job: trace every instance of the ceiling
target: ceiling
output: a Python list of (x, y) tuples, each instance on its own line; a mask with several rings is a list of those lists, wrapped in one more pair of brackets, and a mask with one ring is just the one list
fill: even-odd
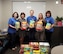
[[(11, 0), (14, 1), (27, 1), (38, 2), (49, 1), (47, 0)], [(49, 0), (51, 1), (53, 0)]]
[(45, 0), (12, 0), (15, 1), (34, 1), (32, 2), (37, 1), (37, 2), (40, 1), (47, 1)]

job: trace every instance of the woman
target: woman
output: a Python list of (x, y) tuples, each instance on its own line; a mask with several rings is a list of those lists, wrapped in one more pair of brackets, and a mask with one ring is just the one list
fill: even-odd
[(27, 23), (25, 19), (25, 13), (23, 11), (20, 15), (20, 17), (19, 21), (21, 26), (20, 27), (19, 31), (20, 43), (21, 45), (23, 43), (25, 35), (26, 35)]
[(35, 37), (37, 41), (44, 41), (45, 36), (44, 32), (45, 34), (45, 27), (44, 29), (45, 24), (45, 20), (43, 18), (43, 14), (41, 13), (39, 13), (37, 22), (36, 23), (36, 30)]
[(13, 16), (9, 19), (8, 24), (8, 33), (10, 40), (11, 45), (10, 45), (13, 51), (14, 50), (16, 49), (15, 45), (16, 47), (15, 39), (16, 41), (16, 27), (15, 26), (16, 22), (19, 22), (16, 20), (19, 16), (17, 12), (15, 12), (11, 15)]
[(54, 33), (54, 27), (53, 29), (54, 25), (54, 20), (52, 16), (51, 15), (51, 11), (47, 11), (46, 14), (45, 21), (46, 19), (46, 25), (45, 29), (46, 39), (51, 45), (51, 38), (53, 31)]

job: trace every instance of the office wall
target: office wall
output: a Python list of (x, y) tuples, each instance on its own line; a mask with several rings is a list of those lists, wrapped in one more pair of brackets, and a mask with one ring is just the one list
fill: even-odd
[[(46, 2), (33, 2), (29, 3), (19, 2), (13, 2), (13, 12), (17, 11), (20, 15), (21, 12), (25, 12), (26, 14), (25, 18), (26, 18), (31, 14), (29, 12), (31, 9), (34, 10), (34, 14), (38, 19), (38, 14), (41, 13), (43, 13), (43, 16), (45, 16)], [(41, 6), (42, 6), (42, 7), (41, 8)]]
[(1, 24), (2, 12), (2, 1), (0, 0), (0, 30), (1, 28)]
[(55, 0), (50, 0), (46, 1), (46, 10), (51, 10), (52, 14), (53, 17), (56, 18), (56, 16), (61, 16), (59, 17), (63, 16), (63, 4), (61, 4), (61, 0), (58, 0), (59, 2), (59, 4), (56, 4), (55, 1), (57, 0)]
[(11, 17), (12, 13), (12, 1), (10, 0), (2, 0), (2, 21), (1, 19), (2, 23), (2, 29), (4, 29), (8, 27), (8, 19)]
[[(8, 25), (7, 24), (9, 17), (11, 17), (12, 13), (12, 1), (10, 0), (2, 0), (2, 7), (3, 5), (2, 10), (2, 16), (3, 14), (2, 18), (1, 22), (2, 20), (2, 29), (5, 28), (7, 28)], [(52, 15), (54, 18), (55, 20), (56, 16), (63, 16), (63, 4), (60, 4), (60, 0), (59, 0), (59, 4), (57, 6), (55, 3), (56, 0), (46, 0), (46, 11), (49, 10), (51, 10), (52, 14)]]

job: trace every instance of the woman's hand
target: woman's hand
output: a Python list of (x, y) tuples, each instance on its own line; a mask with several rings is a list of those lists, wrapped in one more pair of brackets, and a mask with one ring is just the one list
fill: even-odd
[(22, 30), (22, 27), (19, 28)]
[(16, 29), (16, 27), (11, 25), (7, 25), (10, 27)]
[(45, 29), (50, 30), (52, 28), (50, 27), (46, 28), (45, 26)]
[(52, 24), (52, 25), (46, 28), (45, 26), (45, 29), (49, 30), (54, 27), (54, 24)]

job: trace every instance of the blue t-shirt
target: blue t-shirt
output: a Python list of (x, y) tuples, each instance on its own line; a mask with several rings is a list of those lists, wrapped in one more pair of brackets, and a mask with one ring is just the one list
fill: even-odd
[[(15, 26), (15, 23), (18, 21), (12, 17), (12, 18), (9, 19), (8, 24), (13, 25), (11, 26)], [(8, 33), (16, 33), (16, 29), (9, 27), (8, 28)]]
[(29, 16), (28, 18), (27, 16), (27, 21), (29, 25), (30, 23), (30, 21), (35, 21), (36, 23), (37, 19), (35, 16)]
[[(53, 23), (54, 25), (54, 21), (53, 17), (46, 17), (45, 20), (46, 20), (46, 24), (49, 23), (52, 25)], [(49, 32), (53, 32), (54, 30), (54, 28), (49, 29), (51, 30), (46, 30)]]

